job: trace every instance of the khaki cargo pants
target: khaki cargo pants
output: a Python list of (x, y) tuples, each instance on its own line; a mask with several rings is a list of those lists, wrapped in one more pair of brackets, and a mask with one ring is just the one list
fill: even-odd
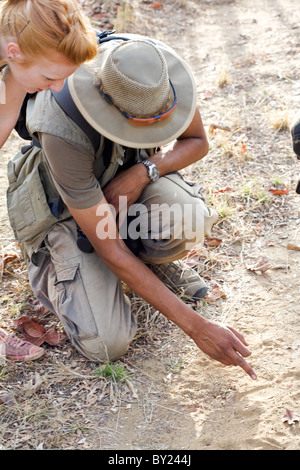
[[(77, 246), (77, 227), (73, 218), (55, 225), (44, 240), (44, 245), (28, 268), (30, 284), (37, 299), (58, 316), (71, 342), (87, 358), (94, 361), (116, 360), (125, 354), (135, 334), (137, 326), (134, 315), (131, 311), (129, 299), (123, 294), (121, 282), (104, 264), (96, 253), (83, 253)], [(198, 185), (186, 183), (178, 174), (172, 174), (161, 178), (153, 184), (149, 184), (142, 194), (139, 200), (141, 216), (139, 220), (146, 222), (140, 224), (142, 241), (139, 256), (144, 262), (156, 264), (163, 263), (182, 258), (196, 244), (202, 241), (217, 219), (215, 211), (208, 208), (203, 199)], [(178, 208), (171, 214), (170, 223), (166, 223), (160, 209), (162, 203), (166, 207)], [(151, 221), (151, 238), (149, 234), (149, 221)]]

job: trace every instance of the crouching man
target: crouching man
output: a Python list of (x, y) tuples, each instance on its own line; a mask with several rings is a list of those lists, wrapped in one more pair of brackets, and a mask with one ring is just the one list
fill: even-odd
[(93, 136), (88, 133), (85, 125), (78, 124), (70, 111), (63, 110), (58, 101), (59, 96), (49, 90), (39, 93), (27, 103), (27, 129), (40, 145), (18, 154), (9, 164), (8, 210), (12, 227), (30, 259), (28, 268), (30, 284), (36, 297), (59, 317), (71, 342), (86, 357), (95, 361), (116, 360), (125, 354), (136, 332), (136, 322), (128, 299), (123, 293), (121, 281), (177, 325), (192, 339), (202, 351), (223, 364), (240, 366), (254, 379), (255, 373), (245, 359), (250, 353), (243, 336), (230, 327), (204, 319), (182, 300), (182, 296), (197, 300), (206, 296), (207, 287), (199, 275), (180, 261), (194, 245), (202, 241), (217, 219), (216, 213), (205, 204), (198, 185), (185, 182), (178, 172), (207, 155), (208, 145), (199, 110), (196, 105), (196, 91), (193, 77), (186, 63), (167, 45), (145, 38), (132, 36), (125, 40), (113, 37), (101, 46), (97, 60), (79, 68), (69, 79), (63, 91), (76, 106)]

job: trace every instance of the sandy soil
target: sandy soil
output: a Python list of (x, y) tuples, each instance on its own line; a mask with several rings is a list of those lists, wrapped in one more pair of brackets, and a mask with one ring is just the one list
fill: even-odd
[[(210, 296), (195, 308), (205, 317), (227, 322), (244, 334), (252, 351), (250, 362), (259, 377), (253, 382), (241, 369), (224, 367), (206, 357), (183, 333), (136, 299), (132, 301), (141, 322), (140, 333), (121, 363), (126, 369), (131, 380), (121, 383), (95, 380), (94, 366), (78, 356), (67, 343), (61, 348), (47, 347), (44, 359), (31, 364), (5, 364), (5, 372), (0, 377), (0, 388), (14, 394), (16, 403), (0, 407), (0, 447), (4, 449), (35, 449), (39, 448), (129, 450), (193, 450), (294, 450), (300, 447), (299, 423), (282, 422), (287, 409), (300, 416), (300, 296), (299, 273), (300, 248), (300, 199), (295, 190), (300, 168), (292, 150), (287, 124), (299, 109), (300, 85), (299, 77), (300, 15), (298, 0), (228, 0), (165, 1), (160, 5), (148, 0), (133, 2), (136, 25), (128, 24), (124, 30), (152, 35), (172, 45), (189, 63), (195, 74), (201, 112), (210, 140), (210, 152), (206, 158), (187, 172), (188, 176), (203, 181), (204, 194), (220, 213), (220, 219), (212, 234), (219, 242), (209, 241), (195, 252), (196, 266), (210, 286)], [(2, 150), (0, 188), (1, 246), (10, 242), (11, 234), (5, 212), (5, 164), (20, 142), (13, 135)], [(3, 292), (12, 298), (16, 280), (7, 271), (3, 277)], [(289, 193), (275, 196), (270, 191), (279, 178)], [(12, 308), (2, 301), (2, 319), (8, 326)], [(267, 258), (267, 269), (253, 269), (263, 257)], [(94, 8), (95, 2), (85, 2), (86, 8)], [(105, 21), (98, 11), (98, 22)]]

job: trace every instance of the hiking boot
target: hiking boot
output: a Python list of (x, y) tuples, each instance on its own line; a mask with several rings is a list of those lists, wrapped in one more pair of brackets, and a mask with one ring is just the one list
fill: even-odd
[(185, 298), (195, 301), (202, 299), (206, 296), (208, 288), (202, 279), (196, 271), (188, 266), (181, 260), (176, 261), (163, 264), (153, 265), (149, 266), (152, 271), (171, 291), (177, 295), (181, 295)]
[(36, 346), (29, 342), (10, 335), (0, 329), (0, 359), (7, 359), (11, 361), (29, 361), (37, 359), (41, 357), (44, 353), (44, 349), (40, 347)]

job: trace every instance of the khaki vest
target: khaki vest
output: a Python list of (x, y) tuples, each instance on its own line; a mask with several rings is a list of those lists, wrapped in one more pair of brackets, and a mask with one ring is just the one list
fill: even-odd
[[(37, 147), (33, 147), (25, 153), (19, 152), (8, 164), (8, 176), (9, 184), (7, 192), (7, 204), (10, 223), (17, 241), (21, 242), (29, 258), (39, 249), (49, 230), (57, 223), (71, 216), (67, 208), (63, 206), (62, 212), (58, 213), (57, 209), (61, 201), (58, 193), (55, 188), (43, 151)], [(85, 148), (93, 154), (95, 153), (91, 143), (86, 135), (58, 106), (50, 92), (45, 91), (38, 94), (28, 102), (27, 111), (27, 127), (31, 135), (38, 139), (38, 133), (48, 133), (68, 140)], [(103, 152), (106, 138), (101, 137), (101, 142), (98, 150), (95, 155), (94, 173), (102, 188), (113, 178), (124, 156), (124, 148), (117, 144), (112, 144), (110, 163), (105, 169), (103, 158)]]

